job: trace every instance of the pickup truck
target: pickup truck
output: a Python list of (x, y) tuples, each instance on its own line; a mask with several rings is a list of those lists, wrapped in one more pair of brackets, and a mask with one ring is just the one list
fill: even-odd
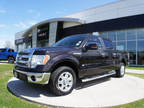
[(13, 51), (15, 50), (8, 48), (1, 48), (0, 51), (0, 60), (8, 60), (8, 63), (14, 63), (15, 59), (16, 59), (17, 53)]
[(72, 92), (72, 91), (75, 87), (78, 81), (79, 82), (85, 82), (105, 77), (109, 76), (122, 77), (124, 76), (125, 72), (125, 67), (127, 63), (127, 58), (126, 54), (120, 51), (115, 50), (112, 45), (112, 42), (99, 36), (90, 35), (86, 35), (82, 34), (83, 35), (75, 35), (67, 37), (59, 41), (51, 47), (50, 47), (27, 49), (22, 52), (18, 54), (17, 58), (13, 71), (14, 76), (19, 79), (27, 82), (30, 83), (40, 84), (45, 85), (45, 84), (49, 85), (51, 92), (52, 92), (56, 95), (60, 96), (62, 95), (66, 95)]

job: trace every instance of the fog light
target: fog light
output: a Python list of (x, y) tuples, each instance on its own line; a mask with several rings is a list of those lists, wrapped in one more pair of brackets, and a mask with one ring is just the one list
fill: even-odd
[(31, 76), (31, 80), (33, 81), (37, 81), (36, 80), (35, 76)]
[(18, 73), (16, 72), (14, 72), (14, 77), (18, 78)]

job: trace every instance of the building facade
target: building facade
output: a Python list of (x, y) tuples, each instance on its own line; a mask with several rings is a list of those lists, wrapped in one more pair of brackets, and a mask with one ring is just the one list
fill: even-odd
[(108, 38), (113, 41), (113, 45), (117, 50), (128, 51), (130, 55), (130, 64), (128, 65), (137, 66), (144, 66), (144, 13), (144, 0), (119, 0), (119, 1), (107, 4), (102, 6), (96, 7), (82, 11), (69, 15), (65, 16), (62, 18), (57, 18), (44, 21), (41, 22), (31, 27), (25, 31), (17, 33), (16, 32), (15, 41), (17, 51), (19, 51), (27, 48), (31, 48), (49, 46), (53, 44), (57, 41), (67, 36), (73, 35), (76, 34), (91, 34), (97, 32), (103, 37)]

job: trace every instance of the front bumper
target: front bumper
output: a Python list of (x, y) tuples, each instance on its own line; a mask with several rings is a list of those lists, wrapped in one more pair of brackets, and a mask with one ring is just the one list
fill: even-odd
[(48, 84), (49, 83), (50, 75), (52, 74), (48, 73), (43, 73), (29, 72), (22, 71), (14, 69), (13, 72), (14, 76), (19, 79), (22, 80), (26, 81), (30, 83), (41, 84)]

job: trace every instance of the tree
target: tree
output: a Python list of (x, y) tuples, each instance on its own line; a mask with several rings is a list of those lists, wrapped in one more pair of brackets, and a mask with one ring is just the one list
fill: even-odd
[(10, 48), (14, 49), (14, 43), (13, 43), (10, 41), (5, 41), (5, 48)]

